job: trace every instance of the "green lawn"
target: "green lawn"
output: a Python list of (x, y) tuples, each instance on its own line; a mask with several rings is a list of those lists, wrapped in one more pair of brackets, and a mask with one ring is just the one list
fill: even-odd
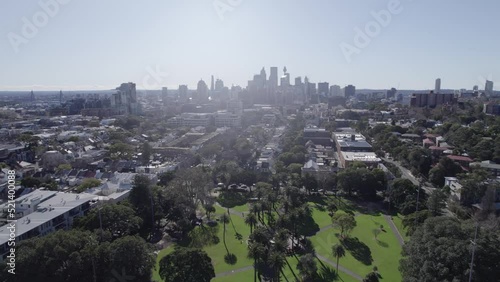
[(160, 251), (157, 257), (155, 268), (153, 271), (153, 281), (157, 281), (160, 282), (162, 281), (159, 275), (159, 262), (162, 258), (170, 253), (174, 250), (174, 247), (172, 245)]
[[(352, 249), (347, 251), (346, 256), (340, 259), (340, 264), (363, 277), (367, 274), (372, 271), (373, 267), (377, 266), (383, 280), (388, 281), (401, 281), (401, 276), (398, 269), (399, 263), (401, 256), (401, 247), (398, 243), (397, 239), (388, 226), (386, 220), (380, 215), (375, 216), (369, 215), (360, 215), (356, 217), (357, 226), (351, 234), (350, 238), (356, 238), (360, 241), (352, 240), (350, 245)], [(338, 229), (329, 229), (319, 233), (311, 238), (317, 252), (335, 262), (335, 259), (331, 253), (331, 246), (339, 242), (337, 237)], [(381, 232), (378, 236), (378, 240), (375, 240), (372, 230), (377, 228), (382, 224), (386, 232)]]
[(240, 212), (245, 212), (246, 214), (249, 210), (249, 204), (243, 204), (245, 205), (241, 205), (233, 207), (232, 209)]
[[(401, 281), (401, 276), (398, 268), (401, 255), (401, 248), (395, 236), (382, 215), (357, 214), (356, 218), (357, 226), (351, 234), (350, 238), (358, 238), (349, 242), (349, 247), (346, 256), (340, 259), (340, 264), (345, 267), (363, 277), (370, 272), (377, 266), (383, 281)], [(217, 244), (203, 247), (212, 260), (216, 274), (228, 272), (252, 265), (253, 261), (247, 258), (247, 246), (246, 241), (249, 235), (249, 227), (244, 224), (244, 220), (239, 216), (231, 214), (231, 221), (226, 226), (226, 246), (223, 241), (223, 226), (220, 222), (217, 230), (217, 235), (220, 240)], [(334, 262), (337, 260), (331, 255), (331, 247), (340, 241), (335, 234), (340, 231), (334, 228), (329, 228), (311, 237), (317, 253)], [(309, 203), (313, 211), (312, 217), (320, 229), (331, 225), (331, 219), (324, 207), (324, 203), (315, 200)], [(216, 282), (236, 281), (241, 282), (253, 282), (253, 269), (213, 279)], [(286, 265), (283, 271), (285, 276), (282, 281), (295, 281), (292, 271), (298, 276), (297, 266), (297, 260), (294, 256), (286, 258), (290, 266)], [(235, 255), (237, 259), (233, 264), (228, 264), (224, 258), (228, 251)], [(349, 211), (358, 211), (352, 202), (346, 200), (341, 204)], [(349, 282), (358, 280), (340, 271), (340, 281)], [(159, 253), (157, 263), (164, 256), (173, 251), (174, 247), (170, 246)], [(228, 210), (215, 205), (216, 211), (212, 218), (217, 218)], [(335, 267), (317, 260), (319, 273), (324, 265), (331, 272)], [(385, 232), (381, 232), (378, 236), (378, 241), (374, 237), (373, 230), (378, 228), (383, 224)], [(248, 211), (248, 204), (233, 208), (243, 212)], [(394, 217), (394, 221), (397, 227), (401, 229), (401, 217)], [(153, 280), (160, 281), (159, 276), (156, 269), (153, 274)], [(242, 240), (236, 238), (237, 233), (241, 234)], [(340, 209), (337, 213), (344, 213)]]
[(210, 281), (214, 282), (253, 282), (254, 280), (254, 276), (253, 269), (249, 270), (226, 276), (215, 278)]

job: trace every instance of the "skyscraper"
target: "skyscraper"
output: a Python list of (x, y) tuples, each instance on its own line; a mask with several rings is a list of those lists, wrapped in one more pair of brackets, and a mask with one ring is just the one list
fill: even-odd
[(332, 85), (330, 88), (330, 95), (333, 96), (343, 96), (342, 93), (341, 87), (337, 85)]
[(287, 71), (286, 65), (283, 70), (284, 74), (281, 78), (281, 85), (282, 87), (289, 86), (290, 86), (290, 75)]
[(205, 82), (201, 79), (200, 80), (197, 85), (197, 98), (201, 100), (207, 100), (209, 96), (208, 93), (208, 87)]
[(63, 100), (63, 95), (62, 90), (60, 90), (59, 101), (60, 99), (60, 104), (62, 104)]
[(435, 88), (434, 92), (436, 93), (440, 93), (441, 87), (441, 80), (439, 77), (437, 80), (436, 78), (435, 84)]
[(211, 87), (210, 89), (213, 93), (214, 89), (214, 77), (212, 74), (211, 79)]
[(486, 80), (485, 89), (485, 93), (487, 96), (491, 96), (493, 93), (493, 81)]
[(111, 106), (117, 110), (119, 114), (132, 114), (134, 115), (139, 113), (139, 107), (137, 99), (136, 88), (136, 84), (130, 82), (128, 83), (123, 83), (118, 87), (116, 88), (117, 92), (112, 94), (111, 101)]
[(188, 99), (188, 86), (186, 85), (179, 85), (178, 93), (179, 95), (179, 99), (183, 101), (187, 101)]
[(356, 91), (356, 90), (355, 86), (351, 85), (349, 85), (344, 88), (345, 99), (346, 98), (348, 98), (355, 97)]
[(162, 101), (165, 106), (167, 103), (168, 92), (168, 88), (166, 87), (162, 87)]
[(35, 96), (33, 90), (31, 90), (30, 97), (30, 101), (34, 102), (35, 100)]
[(327, 82), (319, 82), (318, 85), (318, 93), (319, 95), (328, 96), (329, 94), (329, 83)]
[(221, 79), (217, 79), (215, 83), (215, 90), (218, 91), (222, 91), (224, 87), (224, 83)]
[(267, 80), (267, 76), (264, 66), (261, 70), (260, 74), (261, 78), (264, 82), (264, 84), (265, 84)]
[(277, 88), (278, 86), (278, 68), (276, 67), (271, 67), (270, 70), (269, 85), (274, 88)]
[(296, 77), (295, 80), (295, 86), (301, 86), (302, 84), (302, 79), (299, 75), (299, 77)]

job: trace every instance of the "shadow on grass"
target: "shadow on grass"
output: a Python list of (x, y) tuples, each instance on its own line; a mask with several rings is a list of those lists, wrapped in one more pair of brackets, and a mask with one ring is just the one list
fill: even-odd
[(298, 223), (297, 229), (299, 234), (306, 236), (313, 236), (320, 230), (319, 226), (314, 220), (311, 215), (300, 220)]
[(325, 265), (320, 259), (316, 257), (317, 260), (321, 265), (317, 276), (318, 282), (323, 282), (338, 281), (340, 277), (338, 275), (336, 271), (330, 267)]
[(189, 232), (187, 236), (178, 242), (178, 245), (185, 247), (196, 248), (202, 248), (206, 246), (215, 245), (219, 243), (221, 239), (217, 235), (220, 226), (207, 227), (203, 225), (195, 228)]
[(371, 265), (373, 261), (370, 248), (364, 243), (358, 240), (360, 239), (356, 238), (346, 238), (342, 240), (341, 241), (342, 245), (348, 250), (355, 259), (366, 265)]
[(385, 242), (378, 240), (377, 239), (377, 244), (382, 247), (387, 248), (389, 247), (389, 244)]
[(237, 256), (235, 254), (231, 253), (227, 253), (224, 257), (224, 261), (228, 264), (231, 265), (235, 265), (237, 262)]

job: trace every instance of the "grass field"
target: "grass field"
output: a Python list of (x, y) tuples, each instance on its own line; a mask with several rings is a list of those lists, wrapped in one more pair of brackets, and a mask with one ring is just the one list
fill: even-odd
[[(401, 247), (382, 215), (358, 215), (356, 218), (357, 226), (351, 234), (346, 252), (346, 256), (340, 259), (340, 265), (345, 267), (363, 277), (367, 274), (372, 271), (374, 266), (377, 266), (383, 280), (388, 281), (401, 281), (401, 276), (398, 270), (399, 260), (401, 257)], [(322, 255), (333, 261), (336, 261), (331, 252), (332, 245), (339, 243), (338, 230), (333, 228), (320, 232), (311, 238), (318, 254)], [(385, 232), (381, 232), (376, 239), (372, 231), (380, 227), (383, 224)]]
[[(340, 264), (362, 277), (372, 271), (376, 265), (383, 281), (401, 281), (401, 276), (398, 269), (401, 249), (396, 237), (381, 214), (374, 213), (368, 214), (358, 212), (362, 209), (357, 209), (352, 202), (346, 200), (339, 204), (349, 212), (356, 214), (357, 226), (350, 235), (351, 239), (346, 241), (346, 256), (340, 259)], [(226, 224), (226, 235), (224, 244), (223, 236), (224, 228), (220, 221), (216, 230), (219, 243), (203, 247), (212, 260), (216, 274), (227, 274), (212, 280), (215, 282), (227, 282), (231, 281), (246, 282), (253, 282), (253, 269), (244, 269), (245, 267), (252, 266), (253, 261), (247, 258), (247, 246), (246, 241), (249, 235), (249, 228), (241, 217), (237, 215), (231, 215), (231, 221)], [(338, 237), (339, 230), (332, 227), (331, 219), (324, 203), (319, 199), (314, 199), (310, 204), (314, 221), (319, 227), (325, 229), (310, 237), (317, 253), (334, 262), (336, 261), (331, 252), (331, 247), (339, 241)], [(284, 276), (282, 281), (295, 281), (294, 274), (299, 277), (299, 273), (296, 268), (297, 258), (293, 256), (286, 259), (288, 263), (283, 270)], [(335, 267), (317, 259), (318, 273), (332, 273)], [(340, 272), (340, 277), (337, 281), (351, 282), (357, 280), (346, 273)], [(174, 247), (170, 247), (160, 252), (157, 259), (157, 263), (164, 256), (173, 251)], [(212, 218), (217, 218), (227, 210), (216, 205), (216, 211)], [(225, 261), (225, 257), (228, 252), (236, 256), (236, 261), (229, 263)], [(248, 211), (248, 205), (241, 205), (232, 209), (243, 212)], [(373, 230), (379, 228), (382, 224), (384, 231), (379, 234), (376, 240)], [(402, 229), (400, 217), (394, 217), (394, 221), (397, 227)], [(161, 281), (156, 269), (153, 276), (154, 281)], [(344, 213), (340, 209), (337, 213)], [(236, 271), (233, 275), (230, 271)], [(238, 272), (242, 267), (243, 271)], [(404, 232), (400, 232), (404, 237)]]

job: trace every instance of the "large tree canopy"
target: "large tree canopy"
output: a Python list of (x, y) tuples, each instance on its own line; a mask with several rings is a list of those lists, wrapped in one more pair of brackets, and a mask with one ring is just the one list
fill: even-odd
[[(467, 281), (469, 274), (472, 248), (471, 241), (474, 237), (474, 225), (470, 222), (461, 222), (451, 217), (435, 217), (427, 219), (424, 224), (414, 232), (410, 240), (403, 248), (403, 258), (400, 265), (400, 269), (403, 275), (403, 281)], [(500, 240), (498, 232), (492, 231), (485, 228), (479, 228), (477, 238), (473, 272), (473, 281), (496, 281), (500, 275)]]
[(159, 269), (160, 277), (166, 282), (175, 282), (179, 281), (190, 282), (208, 282), (215, 277), (215, 274), (211, 259), (203, 250), (197, 249), (178, 248), (175, 251), (161, 259), (159, 264), (161, 269)]

